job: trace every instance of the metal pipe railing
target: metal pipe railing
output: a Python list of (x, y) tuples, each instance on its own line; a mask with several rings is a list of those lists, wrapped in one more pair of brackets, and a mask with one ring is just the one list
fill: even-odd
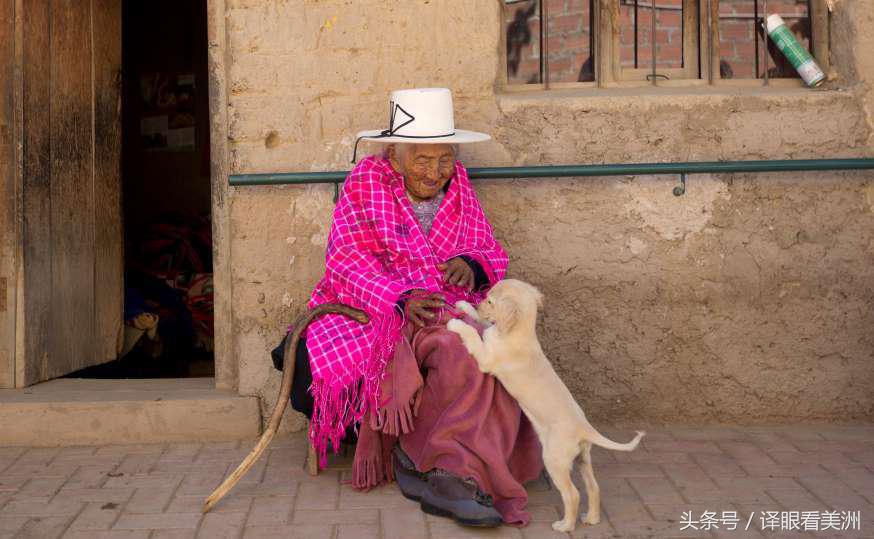
[[(874, 158), (838, 158), (831, 159), (727, 161), (659, 163), (531, 166), (469, 168), (468, 172), (471, 179), (508, 179), (531, 178), (656, 175), (680, 175), (683, 187), (674, 188), (674, 194), (679, 196), (685, 192), (685, 176), (691, 174), (808, 171), (874, 170)], [(235, 174), (228, 177), (231, 186), (318, 184), (334, 184), (335, 192), (347, 175), (349, 171), (329, 171), (321, 172), (266, 173), (262, 174)]]

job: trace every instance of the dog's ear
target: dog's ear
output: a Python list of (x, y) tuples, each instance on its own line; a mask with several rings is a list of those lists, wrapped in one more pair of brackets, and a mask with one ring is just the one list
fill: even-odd
[(495, 320), (498, 330), (502, 333), (506, 333), (510, 332), (517, 322), (519, 314), (519, 308), (518, 304), (513, 298), (505, 296), (498, 301), (498, 307)]
[(535, 289), (535, 298), (538, 309), (542, 309), (543, 307), (544, 296), (543, 295), (539, 290)]

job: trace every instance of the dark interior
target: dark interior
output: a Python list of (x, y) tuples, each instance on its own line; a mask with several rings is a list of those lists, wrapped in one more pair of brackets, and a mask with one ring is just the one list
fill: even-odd
[(125, 269), (125, 343), (121, 357), (109, 363), (70, 374), (71, 378), (118, 378), (204, 377), (214, 375), (213, 346), (210, 171), (206, 0), (154, 0), (149, 2), (127, 1), (123, 3), (122, 173)]

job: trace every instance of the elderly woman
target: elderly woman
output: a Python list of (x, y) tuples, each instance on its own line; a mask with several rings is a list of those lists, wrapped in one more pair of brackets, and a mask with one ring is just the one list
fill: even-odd
[(542, 469), (539, 442), (516, 402), (493, 377), (482, 374), (456, 335), (445, 329), (446, 321), (459, 314), (452, 307), (458, 299), (478, 303), (487, 289), (504, 276), (509, 258), (493, 236), (464, 168), (456, 159), (455, 145), (489, 139), (487, 135), (454, 129), (451, 95), (447, 89), (418, 89), (393, 92), (389, 130), (360, 133), (360, 137), (389, 143), (383, 155), (364, 157), (347, 176), (334, 216), (327, 247), (325, 275), (314, 290), (309, 306), (336, 301), (367, 311), (372, 319), (365, 327), (339, 315), (328, 315), (310, 324), (298, 358), (307, 357), (312, 377), (309, 394), (301, 398), (298, 382), (294, 407), (311, 415), (310, 435), (323, 464), (328, 442), (336, 449), (350, 426), (358, 423), (358, 440), (353, 467), (353, 485), (365, 490), (395, 476), (405, 497), (420, 501), (422, 510), (475, 526), (494, 526), (504, 522), (523, 526), (529, 520), (523, 483), (537, 477)]

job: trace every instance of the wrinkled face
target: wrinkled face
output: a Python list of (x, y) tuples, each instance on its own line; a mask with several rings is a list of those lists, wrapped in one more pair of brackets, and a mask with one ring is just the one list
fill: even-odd
[(388, 151), (388, 157), (393, 168), (403, 176), (407, 192), (414, 201), (419, 202), (433, 198), (442, 189), (455, 173), (455, 154), (452, 144), (398, 144), (389, 146)]

